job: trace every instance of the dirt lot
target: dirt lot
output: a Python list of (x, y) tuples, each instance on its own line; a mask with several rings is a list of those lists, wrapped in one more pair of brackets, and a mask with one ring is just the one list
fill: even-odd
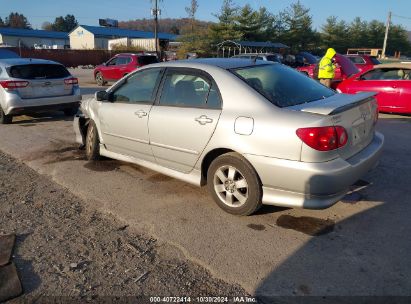
[[(120, 222), (112, 217), (86, 208), (81, 199), (71, 194), (64, 188), (52, 182), (21, 163), (0, 152), (0, 233), (16, 233), (17, 239), (13, 259), (19, 271), (25, 294), (12, 302), (31, 302), (47, 300), (49, 296), (68, 296), (72, 299), (97, 300), (107, 297), (114, 301), (115, 297), (134, 296), (190, 296), (210, 295), (214, 296), (247, 295), (242, 288), (213, 278), (207, 271), (184, 258), (180, 251), (153, 238), (133, 231), (124, 223)], [(149, 302), (149, 298), (145, 297), (145, 301)]]

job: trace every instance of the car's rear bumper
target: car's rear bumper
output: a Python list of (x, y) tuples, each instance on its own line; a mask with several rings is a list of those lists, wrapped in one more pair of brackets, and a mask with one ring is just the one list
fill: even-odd
[(384, 139), (382, 134), (376, 133), (372, 142), (360, 152), (346, 160), (339, 158), (331, 161), (319, 163), (311, 163), (278, 159), (267, 157), (251, 155), (243, 155), (249, 160), (256, 170), (260, 178), (263, 185), (263, 203), (266, 204), (291, 207), (301, 207), (311, 209), (322, 209), (331, 206), (344, 196), (348, 190), (349, 186), (353, 184), (371, 169), (376, 166), (382, 150)]
[(6, 115), (19, 115), (31, 113), (40, 111), (49, 110), (54, 110), (70, 108), (78, 106), (80, 104), (82, 97), (80, 93), (80, 89), (74, 89), (73, 94), (69, 95), (39, 98), (23, 99), (18, 96), (20, 95), (8, 93), (4, 94), (4, 98), (2, 103), (2, 107)]

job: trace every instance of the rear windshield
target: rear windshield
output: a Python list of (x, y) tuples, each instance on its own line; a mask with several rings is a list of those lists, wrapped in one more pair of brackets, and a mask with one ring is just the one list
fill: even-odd
[(303, 52), (299, 54), (304, 57), (310, 65), (311, 64), (315, 64), (319, 61), (315, 56), (310, 53), (306, 52)]
[(13, 66), (9, 68), (8, 73), (12, 78), (27, 79), (44, 79), (63, 78), (69, 76), (70, 74), (64, 66), (55, 64), (28, 64), (26, 65), (19, 65)]
[(267, 55), (266, 57), (268, 61), (279, 62), (279, 63), (281, 62), (277, 56), (275, 55)]
[(138, 59), (138, 63), (142, 65), (147, 65), (153, 63), (157, 63), (158, 61), (156, 56), (139, 56)]
[(312, 79), (293, 69), (283, 65), (277, 64), (269, 64), (265, 65), (260, 65), (236, 69), (232, 70), (233, 73), (238, 76), (269, 100), (273, 104), (280, 107), (287, 107), (305, 103), (329, 97), (335, 94), (335, 92)]

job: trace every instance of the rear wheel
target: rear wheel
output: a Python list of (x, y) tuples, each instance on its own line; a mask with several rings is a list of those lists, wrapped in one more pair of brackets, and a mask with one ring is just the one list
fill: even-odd
[(94, 121), (90, 121), (89, 125), (87, 129), (86, 143), (85, 144), (86, 156), (88, 160), (99, 160), (100, 158), (100, 152), (99, 147), (100, 149), (100, 144), (98, 134), (98, 132), (95, 124)]
[(95, 78), (96, 82), (99, 86), (103, 86), (107, 83), (104, 78), (101, 72), (97, 72), (95, 75)]
[(0, 108), (0, 124), (11, 124), (12, 122), (12, 116), (10, 115), (6, 115), (1, 107)]
[(220, 208), (231, 214), (240, 215), (250, 215), (258, 210), (262, 204), (262, 187), (256, 172), (249, 162), (237, 153), (228, 153), (220, 156), (212, 162), (207, 173), (207, 185), (213, 198)]

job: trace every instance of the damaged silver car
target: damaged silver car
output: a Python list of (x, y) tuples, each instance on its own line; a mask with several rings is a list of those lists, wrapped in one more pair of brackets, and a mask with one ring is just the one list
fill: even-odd
[(338, 94), (332, 90), (282, 64), (240, 59), (198, 59), (198, 60), (168, 62), (150, 65), (128, 75), (105, 91), (97, 92), (94, 98), (84, 101), (81, 106), (81, 112), (74, 120), (77, 142), (85, 146), (88, 160), (97, 160), (102, 156), (134, 163), (198, 186), (206, 185), (217, 204), (227, 212), (238, 215), (251, 215), (263, 204), (314, 209), (327, 208), (341, 199), (346, 193), (349, 187), (377, 164), (385, 138), (375, 130), (378, 114), (377, 105), (372, 93), (362, 93), (354, 95)]

